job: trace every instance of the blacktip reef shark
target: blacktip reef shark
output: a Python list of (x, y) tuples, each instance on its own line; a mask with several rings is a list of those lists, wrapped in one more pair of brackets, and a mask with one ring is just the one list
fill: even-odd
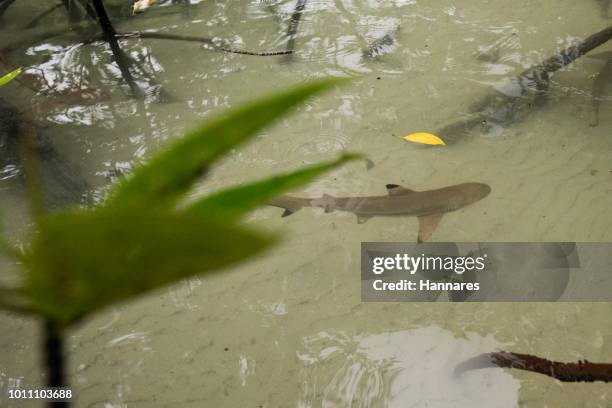
[(451, 212), (483, 199), (490, 193), (491, 189), (487, 184), (479, 183), (464, 183), (438, 189), (425, 191), (414, 191), (396, 184), (386, 184), (388, 194), (384, 196), (336, 197), (327, 194), (317, 198), (303, 198), (287, 196), (282, 196), (269, 201), (268, 205), (284, 208), (283, 217), (289, 216), (304, 207), (317, 207), (324, 208), (326, 213), (336, 210), (356, 213), (358, 223), (362, 224), (372, 217), (377, 216), (417, 216), (419, 221), (418, 243), (428, 240), (439, 223), (444, 213)]

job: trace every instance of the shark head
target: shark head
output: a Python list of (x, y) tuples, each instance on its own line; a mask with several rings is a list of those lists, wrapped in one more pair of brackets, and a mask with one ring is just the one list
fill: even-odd
[(490, 194), (491, 190), (489, 185), (482, 183), (464, 183), (449, 187), (448, 196), (446, 203), (448, 206), (448, 210), (455, 210), (466, 206), (481, 200)]
[(491, 187), (489, 185), (482, 183), (466, 183), (461, 185), (463, 189), (462, 200), (462, 206), (470, 204), (480, 200), (484, 198), (489, 195), (491, 191)]

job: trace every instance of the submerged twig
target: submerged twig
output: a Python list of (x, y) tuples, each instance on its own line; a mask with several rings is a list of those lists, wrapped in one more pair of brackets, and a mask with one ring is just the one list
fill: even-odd
[(41, 13), (31, 20), (28, 24), (23, 27), (26, 29), (30, 29), (34, 27), (44, 18), (59, 8), (63, 5), (58, 3)]
[(121, 73), (131, 90), (133, 96), (138, 97), (142, 96), (142, 92), (138, 87), (129, 69), (129, 60), (120, 47), (117, 39), (116, 32), (105, 10), (102, 0), (92, 0), (93, 5), (101, 28), (104, 34), (105, 39), (109, 44), (112, 53)]
[(41, 179), (42, 170), (40, 164), (40, 158), (36, 146), (35, 138), (36, 132), (32, 125), (25, 123), (19, 125), (18, 134), (20, 146), (20, 154), (24, 169), (28, 196), (28, 202), (30, 206), (30, 211), (33, 219), (38, 221), (42, 218), (45, 212), (45, 205)]
[[(124, 33), (115, 33), (116, 38), (129, 39), (129, 38), (144, 39), (153, 39), (178, 41), (195, 42), (211, 46), (213, 49), (224, 52), (240, 54), (256, 56), (274, 56), (291, 54), (293, 51), (288, 50), (265, 52), (256, 52), (231, 48), (217, 44), (214, 39), (203, 37), (178, 35), (165, 33), (143, 32), (126, 32)], [(85, 42), (88, 43), (101, 39), (97, 37)]]
[(96, 13), (91, 4), (88, 0), (78, 0), (78, 2), (85, 11), (91, 20), (96, 21)]
[(0, 19), (9, 7), (15, 0), (2, 0), (4, 1), (0, 1)]
[(532, 355), (509, 352), (494, 352), (492, 353), (485, 353), (470, 359), (458, 366), (456, 370), (459, 374), (468, 370), (493, 367), (512, 368), (543, 374), (561, 381), (568, 382), (593, 382), (597, 381), (606, 382), (612, 382), (612, 363), (594, 363), (586, 360), (575, 363), (566, 363), (553, 361)]
[[(35, 29), (21, 30), (19, 39), (9, 42), (0, 49), (0, 53), (6, 53), (14, 51), (16, 49), (25, 45), (36, 44), (43, 41), (48, 41), (54, 38), (71, 32), (78, 33), (83, 33), (88, 27), (80, 23), (74, 23), (66, 26), (47, 31), (42, 33)], [(28, 31), (34, 34), (28, 38)]]
[[(53, 144), (45, 134), (41, 133), (35, 124), (14, 106), (10, 102), (0, 99), (0, 121), (4, 126), (3, 154), (2, 158), (19, 165), (25, 172), (26, 180), (31, 191), (32, 183), (38, 183), (43, 192), (44, 206), (48, 208), (56, 209), (77, 203), (81, 200), (84, 194), (90, 190), (90, 186), (77, 170), (62, 158), (55, 148)], [(36, 161), (34, 169), (28, 162), (33, 162), (23, 155), (23, 154), (35, 156)], [(39, 208), (35, 211), (42, 212)], [(28, 140), (23, 140), (26, 136)]]
[(607, 85), (612, 75), (612, 55), (610, 55), (606, 61), (603, 67), (595, 79), (593, 84), (592, 93), (593, 120), (589, 125), (593, 127), (599, 125), (600, 113), (600, 109), (601, 101)]
[(61, 4), (63, 5), (65, 9), (68, 14), (70, 22), (74, 23), (79, 21), (80, 19), (80, 15), (77, 8), (73, 6), (72, 1), (73, 0), (61, 0)]
[(287, 50), (292, 52), (287, 55), (287, 61), (291, 61), (292, 57), (295, 47), (295, 40), (297, 36), (297, 32), (302, 14), (308, 0), (298, 0), (295, 7), (294, 11), (290, 19), (287, 35), (288, 39), (287, 44)]
[(588, 37), (584, 40), (575, 45), (569, 47), (560, 52), (560, 53), (549, 58), (542, 63), (525, 71), (520, 75), (524, 76), (530, 76), (530, 74), (538, 74), (543, 75), (544, 73), (551, 74), (568, 65), (587, 53), (612, 39), (612, 25)]
[(454, 141), (466, 131), (482, 126), (486, 128), (490, 126), (489, 119), (511, 121), (520, 110), (527, 111), (532, 107), (532, 103), (522, 99), (526, 94), (531, 93), (536, 99), (540, 97), (547, 91), (551, 75), (568, 65), (587, 53), (612, 39), (612, 25), (592, 35), (575, 45), (571, 46), (552, 56), (540, 64), (525, 70), (509, 82), (518, 87), (516, 96), (496, 92), (487, 96), (473, 105), (469, 110), (472, 112), (467, 118), (456, 121), (440, 129), (435, 133), (443, 138), (448, 143)]

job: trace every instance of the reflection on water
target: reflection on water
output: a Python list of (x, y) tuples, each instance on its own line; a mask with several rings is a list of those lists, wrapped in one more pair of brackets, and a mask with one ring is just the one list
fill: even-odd
[(368, 335), (362, 334), (351, 336), (344, 333), (334, 333), (324, 332), (305, 338), (304, 343), (307, 351), (297, 354), (305, 367), (302, 396), (298, 404), (300, 408), (319, 406), (327, 408), (338, 407), (386, 407), (390, 408), (411, 407), (471, 407), (476, 406), (499, 407), (517, 407), (519, 382), (510, 375), (498, 369), (473, 371), (468, 375), (456, 376), (454, 370), (459, 363), (486, 350), (493, 350), (500, 346), (491, 336), (483, 337), (470, 333), (465, 338), (457, 338), (450, 332), (433, 326), (426, 328)]
[[(0, 73), (23, 65), (25, 74), (16, 82), (0, 88), (0, 99), (17, 108), (17, 118), (33, 123), (57, 151), (58, 157), (93, 189), (90, 199), (99, 200), (107, 184), (120, 178), (149, 154), (199, 121), (257, 96), (311, 78), (333, 75), (354, 77), (351, 83), (312, 101), (218, 165), (196, 193), (210, 191), (331, 157), (343, 150), (364, 151), (375, 165), (352, 164), (337, 170), (295, 193), (299, 196), (383, 195), (389, 182), (420, 191), (467, 182), (484, 182), (493, 189), (488, 199), (446, 216), (431, 238), (437, 241), (592, 241), (612, 239), (612, 191), (610, 91), (601, 79), (605, 61), (583, 57), (554, 75), (542, 101), (515, 121), (492, 120), (465, 133), (463, 122), (454, 128), (465, 137), (452, 146), (428, 149), (402, 141), (399, 136), (419, 131), (432, 131), (473, 117), (475, 108), (487, 108), (501, 97), (515, 97), (520, 88), (513, 77), (610, 24), (601, 12), (609, 1), (560, 2), (556, 0), (499, 2), (348, 0), (309, 0), (301, 18), (292, 59), (233, 54), (191, 42), (128, 38), (120, 43), (133, 62), (132, 73), (145, 98), (133, 99), (106, 43), (89, 40), (90, 30), (69, 31), (61, 7), (43, 18), (35, 28), (22, 29), (45, 8), (46, 2), (14, 2), (0, 22)], [(225, 275), (188, 281), (106, 313), (72, 333), (71, 362), (80, 406), (103, 407), (128, 406), (381, 407), (430, 406), (517, 406), (520, 380), (520, 406), (605, 406), (604, 387), (560, 384), (532, 375), (483, 370), (452, 378), (452, 366), (473, 355), (508, 345), (513, 351), (538, 354), (558, 360), (612, 360), (610, 305), (455, 305), (360, 304), (359, 247), (361, 241), (413, 241), (418, 228), (414, 218), (376, 218), (358, 225), (353, 215), (306, 209), (287, 218), (268, 208), (255, 212), (249, 221), (285, 232), (286, 242), (266, 258)], [(286, 50), (288, 26), (296, 0), (194, 1), (152, 8), (132, 18), (124, 13), (129, 1), (107, 0), (118, 31), (148, 31), (208, 38), (234, 49), (269, 52)], [(39, 383), (36, 331), (32, 323), (0, 315), (3, 333), (0, 337), (0, 378)], [(0, 208), (7, 231), (18, 240), (28, 229), (18, 160), (1, 157), (0, 162)], [(0, 150), (5, 153), (14, 117), (0, 112)], [(599, 97), (599, 125), (591, 127), (594, 95)]]

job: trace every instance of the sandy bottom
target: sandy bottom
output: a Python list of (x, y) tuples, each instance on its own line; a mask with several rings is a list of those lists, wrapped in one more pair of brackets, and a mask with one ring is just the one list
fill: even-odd
[[(423, 148), (398, 139), (415, 131), (433, 131), (463, 116), (497, 84), (611, 23), (601, 17), (596, 1), (522, 0), (511, 2), (475, 1), (373, 1), (309, 0), (300, 28), (294, 61), (211, 52), (193, 44), (131, 41), (124, 45), (177, 100), (161, 105), (152, 97), (140, 104), (124, 97), (104, 46), (70, 47), (67, 39), (12, 53), (11, 57), (30, 67), (42, 54), (51, 56), (50, 62), (37, 62), (53, 83), (69, 84), (84, 67), (93, 86), (108, 90), (110, 98), (86, 104), (46, 103), (42, 97), (15, 90), (15, 101), (33, 101), (37, 118), (46, 121), (60, 151), (98, 188), (197, 121), (269, 91), (317, 77), (333, 75), (354, 76), (353, 82), (312, 101), (219, 164), (193, 195), (330, 158), (345, 150), (366, 152), (375, 165), (370, 171), (363, 163), (349, 164), (294, 193), (303, 196), (384, 194), (384, 184), (395, 183), (420, 191), (463, 182), (482, 182), (491, 185), (490, 197), (444, 217), (432, 241), (612, 241), (612, 145), (609, 95), (602, 104), (600, 126), (590, 128), (593, 75), (601, 69), (602, 60), (584, 58), (554, 76), (547, 104), (489, 136), (476, 131), (457, 144), (441, 148)], [(101, 313), (70, 333), (70, 367), (78, 407), (202, 406), (221, 407), (511, 407), (609, 407), (610, 387), (602, 384), (564, 384), (536, 374), (486, 368), (456, 378), (453, 368), (463, 360), (486, 351), (505, 349), (560, 360), (612, 361), (610, 304), (471, 304), (361, 303), (359, 253), (361, 241), (415, 241), (418, 227), (415, 218), (376, 218), (358, 225), (353, 215), (305, 209), (285, 219), (278, 208), (264, 208), (253, 213), (247, 223), (284, 234), (283, 243), (254, 262), (205, 279), (194, 278)], [(221, 37), (237, 48), (267, 51), (285, 48), (284, 32), (295, 2), (244, 2), (240, 5), (208, 1), (195, 5), (187, 18), (164, 7), (118, 25), (119, 30), (158, 28), (174, 33)], [(37, 325), (31, 321), (0, 315), (0, 385), (18, 380), (33, 385), (40, 383)], [(15, 178), (0, 180), (0, 207), (9, 235), (22, 238), (29, 223)], [(0, 32), (2, 41), (24, 37), (17, 27), (31, 15), (25, 2), (17, 2), (10, 21)], [(363, 47), (386, 33), (395, 35), (395, 44), (374, 60), (363, 58)]]

